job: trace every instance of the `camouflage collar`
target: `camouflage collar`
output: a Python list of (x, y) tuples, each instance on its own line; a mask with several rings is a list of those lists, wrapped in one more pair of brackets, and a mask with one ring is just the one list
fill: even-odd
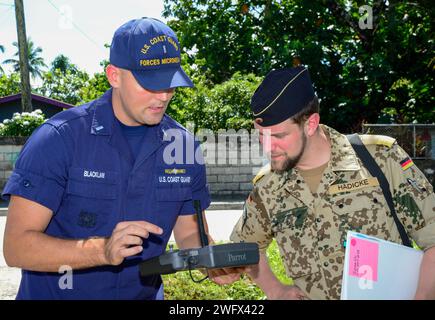
[(297, 169), (293, 169), (279, 175), (275, 173), (278, 178), (277, 186), (273, 191), (277, 193), (282, 192), (281, 197), (288, 193), (295, 198), (299, 200), (312, 210), (314, 210), (314, 203), (315, 199), (309, 188), (307, 184), (303, 182), (303, 178), (302, 177)]
[(291, 181), (296, 180), (296, 170), (292, 169), (290, 170), (285, 172), (281, 174), (274, 172), (273, 173), (277, 180), (278, 181), (277, 186), (274, 190), (278, 190), (282, 188), (289, 180)]
[(330, 139), (331, 145), (331, 157), (329, 165), (332, 171), (355, 171), (360, 170), (361, 167), (359, 163), (356, 155), (353, 148), (345, 135), (341, 134), (337, 131), (325, 125), (320, 125), (321, 128)]

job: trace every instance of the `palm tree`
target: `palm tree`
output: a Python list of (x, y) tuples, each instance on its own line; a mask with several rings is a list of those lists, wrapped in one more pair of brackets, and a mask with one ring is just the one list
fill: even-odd
[(71, 63), (69, 58), (66, 56), (62, 54), (61, 54), (56, 57), (55, 58), (51, 64), (51, 71), (53, 72), (57, 69), (59, 69), (65, 75), (68, 69), (74, 75), (77, 71), (77, 67), (73, 64)]
[[(42, 57), (39, 56), (42, 51), (42, 48), (38, 47), (35, 48), (33, 41), (29, 38), (28, 41), (28, 51), (29, 71), (33, 79), (37, 77), (42, 78), (42, 68), (47, 67)], [(17, 48), (17, 52), (13, 55), (18, 59), (7, 59), (2, 63), (8, 64), (12, 64), (15, 73), (20, 71), (20, 63), (18, 57), (19, 57), (18, 44), (17, 42), (13, 42), (13, 45)]]
[[(0, 52), (4, 53), (5, 49), (3, 45), (0, 45)], [(0, 66), (0, 75), (4, 74), (4, 71), (1, 65)]]

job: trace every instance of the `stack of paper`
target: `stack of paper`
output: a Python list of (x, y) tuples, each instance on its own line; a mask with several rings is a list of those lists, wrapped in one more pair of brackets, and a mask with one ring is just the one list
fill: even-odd
[(413, 299), (417, 288), (423, 252), (415, 249), (355, 232), (349, 231), (347, 235), (345, 258), (343, 274), (341, 300), (351, 300), (362, 299), (366, 300), (379, 299), (397, 300), (406, 299)]

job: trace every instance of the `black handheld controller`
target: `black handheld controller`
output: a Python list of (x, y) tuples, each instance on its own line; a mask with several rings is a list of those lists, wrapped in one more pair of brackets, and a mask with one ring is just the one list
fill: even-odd
[(181, 271), (202, 268), (211, 269), (216, 268), (237, 267), (257, 264), (259, 260), (259, 249), (257, 243), (233, 243), (217, 245), (209, 245), (207, 236), (204, 230), (204, 225), (202, 217), (202, 212), (199, 201), (194, 201), (195, 210), (197, 215), (201, 242), (202, 247), (196, 248), (177, 250), (171, 250), (159, 256), (147, 260), (140, 263), (139, 267), (141, 276), (143, 277), (158, 274), (169, 274)]

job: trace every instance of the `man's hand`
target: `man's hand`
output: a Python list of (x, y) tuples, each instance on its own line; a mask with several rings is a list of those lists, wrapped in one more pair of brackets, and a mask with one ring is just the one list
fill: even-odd
[(268, 299), (273, 300), (308, 300), (308, 298), (305, 294), (299, 287), (295, 286), (291, 286), (281, 285), (281, 286), (269, 294), (267, 295)]
[(225, 285), (233, 283), (239, 279), (242, 273), (249, 272), (251, 268), (247, 267), (235, 267), (233, 268), (229, 268), (209, 269), (208, 271), (209, 279), (219, 285)]
[(433, 271), (435, 267), (435, 247), (431, 247), (424, 252), (423, 259), (420, 268), (420, 272), (418, 285), (416, 293), (414, 299), (419, 300), (435, 300), (435, 277)]
[(118, 223), (113, 232), (110, 238), (106, 240), (104, 251), (105, 264), (112, 265), (118, 265), (122, 263), (125, 258), (140, 253), (143, 249), (142, 245), (143, 243), (143, 239), (147, 239), (150, 233), (157, 234), (162, 234), (163, 230), (159, 227), (146, 221), (128, 221), (124, 222)]

